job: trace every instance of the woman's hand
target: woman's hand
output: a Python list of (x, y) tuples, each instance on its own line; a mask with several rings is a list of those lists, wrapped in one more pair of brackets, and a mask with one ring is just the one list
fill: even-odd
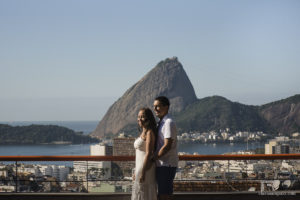
[(132, 178), (133, 181), (135, 181), (135, 173), (133, 173)]

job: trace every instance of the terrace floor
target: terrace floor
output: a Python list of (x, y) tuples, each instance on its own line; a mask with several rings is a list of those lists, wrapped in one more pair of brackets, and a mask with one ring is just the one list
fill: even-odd
[[(283, 192), (273, 192), (267, 193), (262, 195), (257, 192), (206, 192), (198, 193), (200, 192), (188, 193), (187, 192), (181, 193), (174, 193), (174, 200), (199, 200), (197, 199), (204, 200), (242, 200), (277, 200), (281, 199), (290, 200), (300, 200), (300, 191), (285, 191)], [(128, 193), (109, 193), (105, 194), (93, 193), (0, 193), (0, 200), (103, 200), (130, 200), (131, 195)]]

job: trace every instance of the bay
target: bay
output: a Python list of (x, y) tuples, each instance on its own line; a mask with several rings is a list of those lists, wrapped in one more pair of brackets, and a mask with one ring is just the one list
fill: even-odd
[(178, 147), (178, 151), (181, 152), (185, 152), (189, 154), (193, 154), (195, 153), (205, 155), (215, 155), (233, 152), (235, 152), (247, 150), (254, 150), (257, 148), (264, 148), (264, 143), (262, 142), (256, 142), (254, 143), (249, 143), (247, 146), (247, 143), (207, 143), (203, 144), (193, 143), (179, 144)]
[(91, 144), (83, 144), (81, 145), (0, 145), (0, 155), (3, 156), (8, 156), (19, 155), (17, 156), (26, 155), (35, 155), (33, 156), (42, 155), (48, 156), (51, 155), (88, 155), (90, 154), (89, 150)]
[[(0, 145), (0, 156), (26, 155), (90, 155), (90, 144), (82, 144), (80, 145)], [(230, 144), (226, 143), (214, 144), (201, 144), (190, 143), (186, 144), (178, 144), (178, 152), (185, 152), (191, 154), (195, 153), (206, 155), (221, 154), (230, 152), (234, 152), (247, 149), (247, 144), (242, 143)], [(261, 143), (249, 143), (248, 148), (249, 149), (263, 148), (265, 144)]]
[[(72, 145), (67, 145), (0, 145), (0, 156), (25, 155), (90, 155), (90, 144)], [(221, 154), (230, 152), (234, 152), (247, 149), (247, 143), (237, 143), (231, 144), (229, 143), (207, 144), (189, 143), (187, 144), (178, 144), (178, 152), (185, 152), (189, 154), (193, 154), (194, 152), (205, 155)], [(97, 127), (98, 121), (15, 121), (13, 122), (0, 122), (14, 126), (24, 126), (33, 124), (48, 125), (57, 125), (66, 127), (71, 129), (75, 131), (79, 131), (87, 134), (91, 132)], [(264, 143), (248, 143), (248, 149), (264, 148)]]

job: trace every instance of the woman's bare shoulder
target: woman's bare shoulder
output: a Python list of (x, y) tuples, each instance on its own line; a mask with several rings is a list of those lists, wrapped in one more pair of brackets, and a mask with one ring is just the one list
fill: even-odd
[(148, 129), (146, 132), (146, 135), (154, 136), (154, 131), (152, 129)]

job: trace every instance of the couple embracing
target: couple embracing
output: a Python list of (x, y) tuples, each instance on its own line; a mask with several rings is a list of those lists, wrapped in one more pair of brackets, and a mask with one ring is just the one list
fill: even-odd
[(159, 118), (158, 125), (150, 108), (142, 108), (138, 114), (138, 124), (141, 130), (140, 136), (135, 140), (134, 145), (136, 152), (136, 163), (135, 172), (133, 176), (134, 180), (132, 191), (132, 200), (157, 200), (172, 199), (173, 187), (173, 181), (175, 176), (178, 163), (177, 142), (177, 132), (175, 124), (168, 114), (170, 103), (167, 97), (158, 96), (153, 103), (155, 115)]

